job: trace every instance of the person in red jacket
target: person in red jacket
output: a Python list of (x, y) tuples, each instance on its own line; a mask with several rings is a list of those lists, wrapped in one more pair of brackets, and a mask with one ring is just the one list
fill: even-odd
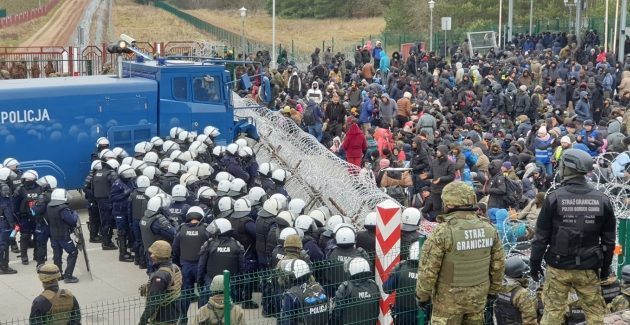
[(367, 141), (364, 133), (360, 129), (355, 121), (351, 125), (346, 135), (342, 144), (343, 149), (346, 155), (347, 162), (357, 166), (361, 167), (362, 159), (367, 149)]

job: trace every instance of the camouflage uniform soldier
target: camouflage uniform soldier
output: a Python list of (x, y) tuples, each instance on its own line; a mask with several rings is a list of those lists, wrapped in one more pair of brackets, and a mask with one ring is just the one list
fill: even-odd
[(626, 310), (630, 307), (630, 265), (625, 265), (622, 269), (622, 285), (621, 294), (614, 298), (608, 306), (609, 312), (613, 313)]
[(483, 324), (485, 300), (501, 292), (505, 264), (503, 248), (496, 229), (489, 223), (478, 218), (475, 213), (476, 205), (476, 197), (473, 188), (459, 180), (445, 186), (442, 194), (443, 206), (446, 212), (443, 222), (437, 226), (424, 245), (419, 267), (416, 294), (419, 306), (423, 309), (430, 299), (433, 304), (431, 323), (435, 325), (468, 323)]
[(506, 260), (505, 269), (504, 290), (496, 298), (494, 308), (494, 313), (497, 321), (497, 325), (519, 324), (526, 325), (537, 325), (537, 302), (536, 297), (530, 296), (527, 289), (529, 282), (529, 267), (522, 256), (511, 256)]
[(577, 295), (586, 315), (586, 322), (590, 325), (603, 324), (603, 317), (606, 311), (605, 303), (601, 293), (600, 280), (608, 278), (614, 250), (616, 225), (614, 212), (608, 196), (592, 187), (586, 181), (585, 174), (593, 170), (593, 160), (587, 152), (576, 149), (569, 149), (564, 152), (559, 168), (559, 174), (563, 185), (546, 197), (537, 221), (535, 238), (532, 243), (532, 250), (530, 264), (533, 280), (538, 281), (542, 272), (541, 265), (544, 256), (547, 265), (543, 296), (545, 311), (540, 324), (559, 324), (563, 322), (568, 296), (571, 289), (575, 289)]

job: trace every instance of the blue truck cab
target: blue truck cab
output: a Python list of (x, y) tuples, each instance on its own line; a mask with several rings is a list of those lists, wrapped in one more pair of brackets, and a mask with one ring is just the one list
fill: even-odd
[(200, 62), (160, 59), (159, 61), (123, 62), (122, 78), (108, 75), (101, 76), (8, 80), (0, 82), (0, 158), (13, 157), (21, 161), (21, 169), (35, 169), (42, 175), (52, 175), (58, 178), (59, 186), (69, 189), (80, 189), (91, 164), (90, 155), (96, 150), (95, 141), (105, 135), (110, 141), (110, 147), (122, 147), (132, 155), (135, 143), (148, 140), (155, 135), (166, 137), (172, 127), (179, 127), (202, 134), (204, 126), (213, 125), (221, 130), (217, 143), (231, 142), (240, 132), (256, 133), (254, 128), (245, 121), (235, 120), (231, 88), (231, 76), (222, 62)]

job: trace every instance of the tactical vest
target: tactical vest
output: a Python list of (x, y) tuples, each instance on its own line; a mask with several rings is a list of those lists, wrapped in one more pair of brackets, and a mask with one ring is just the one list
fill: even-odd
[(13, 179), (11, 179), (8, 183), (13, 193), (17, 188), (19, 188), (22, 183), (21, 178), (22, 173), (21, 172), (17, 172), (17, 176)]
[(574, 269), (596, 269), (600, 267), (603, 259), (603, 252), (599, 240), (599, 235), (602, 225), (601, 218), (604, 214), (604, 203), (602, 195), (597, 190), (592, 190), (588, 193), (576, 195), (567, 191), (563, 186), (556, 191), (558, 218), (553, 218), (553, 228), (556, 235), (552, 236), (552, 240), (547, 254), (557, 260), (570, 260)]
[(111, 189), (111, 185), (109, 177), (111, 170), (104, 169), (95, 172), (92, 183), (93, 193), (95, 199), (105, 199), (109, 198), (110, 193)]
[(133, 220), (141, 220), (144, 216), (144, 212), (146, 211), (148, 200), (149, 199), (145, 194), (141, 192), (136, 189), (131, 196), (131, 211)]
[(606, 303), (607, 304), (611, 303), (614, 298), (621, 294), (621, 289), (619, 281), (616, 281), (612, 283), (607, 285), (602, 285), (601, 287), (602, 291), (602, 295)]
[(337, 247), (332, 250), (327, 259), (331, 263), (329, 267), (325, 270), (326, 285), (333, 285), (336, 287), (344, 281), (348, 280), (348, 276), (344, 270), (344, 263), (355, 257), (360, 256), (358, 249), (354, 247)]
[(182, 261), (191, 262), (196, 263), (199, 259), (200, 248), (210, 237), (208, 233), (205, 229), (205, 224), (200, 223), (194, 224), (186, 223), (181, 226), (179, 233), (180, 243), (180, 257)]
[(408, 260), (400, 263), (392, 273), (398, 273), (398, 285), (396, 289), (396, 299), (395, 303), (396, 309), (400, 311), (411, 310), (416, 309), (416, 301), (415, 294), (416, 284), (418, 280), (418, 262)]
[(173, 202), (167, 211), (168, 211), (168, 217), (172, 220), (178, 225), (179, 225), (185, 222), (186, 204), (183, 202)]
[(520, 312), (512, 303), (515, 296), (518, 291), (519, 287), (517, 287), (508, 292), (503, 292), (498, 294), (494, 306), (494, 311), (497, 322), (497, 325), (515, 325), (522, 324), (522, 317)]
[(584, 312), (581, 308), (577, 307), (572, 304), (573, 305), (570, 305), (566, 320), (567, 320), (567, 325), (572, 325), (585, 324), (586, 320)]
[[(169, 266), (161, 266), (157, 271), (162, 271), (168, 273), (170, 276), (170, 281), (165, 293), (159, 296), (161, 299), (159, 303), (159, 307), (164, 307), (178, 300), (181, 294), (181, 291), (183, 280), (182, 274), (180, 269), (176, 264), (172, 264)], [(159, 312), (159, 308), (155, 314), (150, 317), (151, 319), (155, 319), (155, 318)], [(147, 304), (149, 304), (149, 299), (154, 299), (154, 297), (147, 297)], [(151, 283), (151, 278), (148, 282)]]
[(419, 240), (420, 233), (416, 231), (401, 231), (401, 249), (400, 251), (401, 259), (404, 260), (408, 259), (409, 251), (411, 245)]
[(210, 244), (206, 266), (206, 277), (208, 284), (215, 275), (223, 274), (223, 270), (228, 270), (232, 274), (239, 274), (239, 260), (241, 251), (235, 239), (227, 236), (222, 236), (210, 241)]
[(246, 217), (240, 218), (229, 218), (230, 221), (234, 230), (234, 238), (243, 246), (246, 251), (252, 250), (251, 246), (255, 244), (255, 238), (250, 236), (247, 232), (245, 225), (249, 222), (253, 222), (252, 218)]
[(34, 206), (39, 196), (42, 192), (42, 188), (39, 186), (33, 186), (32, 188), (28, 189), (23, 186), (21, 188), (20, 195), (22, 199), (19, 209), (19, 212), (30, 217), (31, 213), (30, 209)]
[(67, 239), (67, 235), (71, 232), (71, 228), (63, 221), (60, 214), (63, 210), (68, 208), (67, 204), (63, 204), (56, 206), (48, 206), (46, 210), (46, 220), (48, 223), (50, 231), (50, 236), (52, 240), (62, 240)]
[(74, 299), (72, 294), (69, 290), (59, 289), (57, 292), (50, 290), (45, 290), (41, 295), (48, 300), (51, 305), (50, 311), (46, 314), (47, 321), (44, 324), (58, 325), (69, 324), (71, 320), (74, 303)]
[(457, 287), (469, 287), (484, 283), (489, 281), (489, 273), (479, 271), (482, 270), (488, 270), (490, 262), (491, 252), (496, 231), (493, 227), (485, 222), (475, 218), (464, 218), (454, 217), (447, 220), (451, 234), (453, 245), (450, 251), (445, 253), (438, 281), (445, 284)]
[(274, 217), (263, 217), (259, 216), (256, 221), (256, 249), (259, 259), (262, 257), (264, 259), (269, 259), (269, 254), (272, 253), (267, 251), (268, 235), (270, 228), (274, 221)]
[(297, 319), (297, 324), (312, 325), (323, 325), (328, 324), (329, 318), (329, 313), (328, 298), (320, 283), (314, 282), (291, 287), (287, 292), (295, 297), (299, 305), (299, 310), (291, 312)]
[(158, 213), (156, 213), (150, 217), (144, 216), (140, 221), (140, 228), (142, 240), (144, 246), (147, 251), (153, 243), (158, 240), (165, 240), (167, 239), (152, 232), (151, 226), (155, 222), (160, 218), (165, 218)]
[(363, 230), (356, 233), (356, 246), (364, 249), (371, 257), (376, 250), (375, 246), (376, 240), (375, 236), (375, 232), (367, 230)]
[(367, 279), (366, 281), (362, 281), (360, 285), (356, 285), (351, 281), (344, 282), (349, 293), (343, 300), (338, 303), (342, 304), (345, 302), (343, 310), (343, 324), (363, 324), (367, 325), (371, 324), (375, 324), (379, 314), (379, 307), (378, 303), (381, 296), (378, 286), (373, 280)]

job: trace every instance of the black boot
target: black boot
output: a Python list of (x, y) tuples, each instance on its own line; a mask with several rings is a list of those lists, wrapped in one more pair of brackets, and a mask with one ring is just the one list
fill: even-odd
[(126, 244), (126, 240), (124, 236), (120, 236), (118, 237), (119, 261), (122, 262), (133, 262), (134, 260), (133, 256), (127, 252)]
[(99, 237), (98, 231), (99, 229), (94, 226), (89, 220), (87, 223), (89, 234), (89, 242), (92, 243), (101, 243), (102, 241), (102, 239), (100, 235)]
[(78, 250), (76, 249), (75, 248), (74, 252), (69, 254), (67, 260), (67, 265), (64, 273), (64, 282), (67, 283), (75, 283), (79, 282), (79, 279), (73, 276), (74, 269), (77, 261), (78, 255)]
[(15, 274), (18, 272), (17, 271), (8, 266), (9, 258), (9, 249), (7, 246), (7, 248), (0, 252), (0, 274)]
[(111, 243), (111, 239), (108, 241), (104, 241), (101, 246), (102, 246), (102, 250), (116, 250), (117, 248), (117, 247), (112, 241)]
[(21, 234), (20, 241), (20, 254), (21, 260), (23, 265), (28, 265), (29, 263), (28, 254), (28, 250), (29, 244), (30, 242), (27, 234)]
[(11, 252), (14, 253), (19, 254), (20, 252), (20, 250), (15, 239), (16, 238), (11, 238), (10, 240)]

